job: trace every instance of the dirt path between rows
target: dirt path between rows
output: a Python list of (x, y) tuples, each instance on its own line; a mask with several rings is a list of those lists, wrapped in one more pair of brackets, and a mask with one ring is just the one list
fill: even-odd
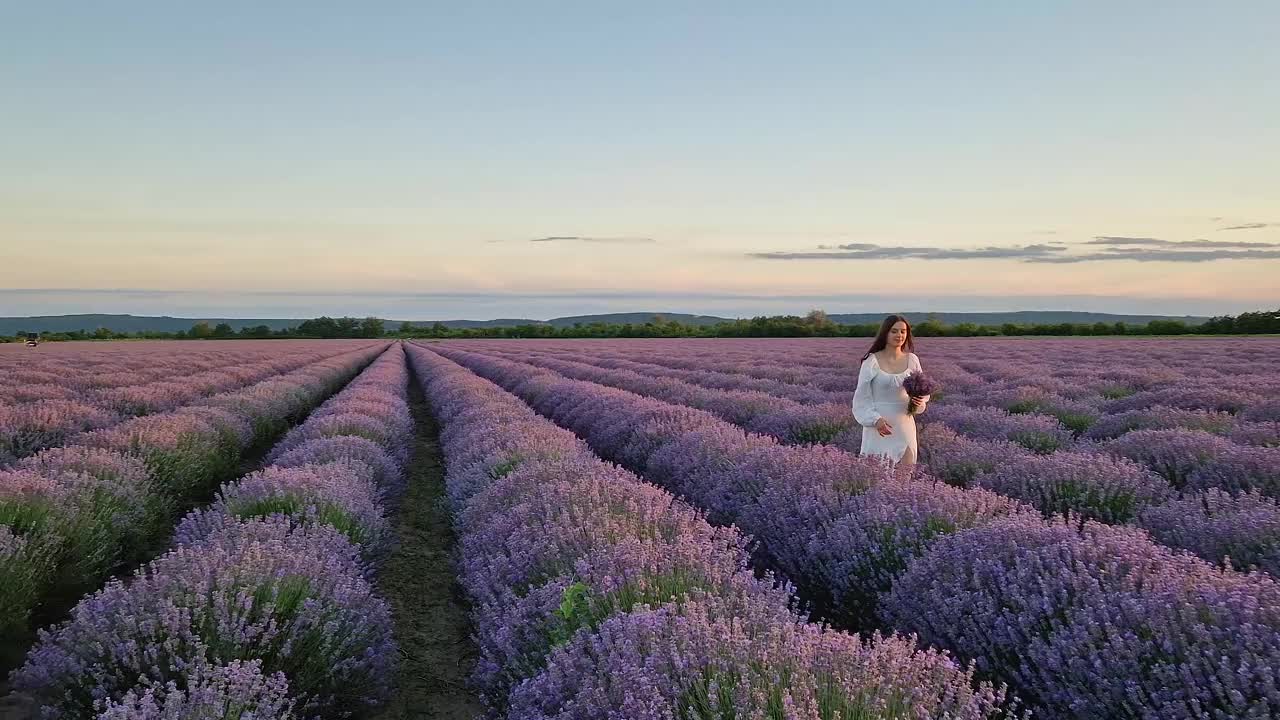
[(445, 504), (444, 467), (438, 440), (439, 428), (415, 379), (411, 382), (410, 403), (419, 431), (408, 470), (408, 489), (393, 520), (399, 543), (386, 562), (377, 579), (379, 590), (391, 605), (402, 657), (395, 695), (385, 709), (372, 716), (371, 720), (473, 720), (484, 716), (484, 706), (466, 685), (467, 678), (476, 663), (476, 651), (471, 635), (469, 606), (457, 581), (457, 569), (454, 563), (456, 540)]

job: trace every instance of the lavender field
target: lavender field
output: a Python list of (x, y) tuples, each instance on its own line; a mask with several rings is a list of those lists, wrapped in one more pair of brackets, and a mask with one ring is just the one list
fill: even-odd
[(397, 530), (400, 520), (431, 512), (411, 487), (435, 471), (451, 535), (440, 540), (469, 613), (467, 648), (448, 642), (467, 675), (465, 690), (494, 718), (1011, 718), (1256, 719), (1280, 717), (1280, 339), (917, 339), (923, 369), (943, 387), (920, 417), (920, 464), (907, 474), (858, 455), (861, 433), (850, 407), (865, 340), (241, 341), (0, 346), (0, 616), (13, 710), (56, 718), (356, 718), (481, 716), (407, 688), (454, 685), (416, 664), (421, 632), (393, 600), (389, 571), (417, 541)]

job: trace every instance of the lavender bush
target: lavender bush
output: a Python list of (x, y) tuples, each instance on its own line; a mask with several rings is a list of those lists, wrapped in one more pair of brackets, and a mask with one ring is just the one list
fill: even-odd
[(1148, 509), (1142, 514), (1139, 524), (1150, 532), (1155, 539), (1171, 547), (1188, 549), (1211, 563), (1224, 563), (1238, 569), (1260, 568), (1280, 578), (1280, 506), (1275, 499), (1254, 490), (1236, 496), (1211, 487), (1203, 493)]
[(1086, 438), (1096, 440), (1107, 440), (1116, 438), (1135, 430), (1176, 429), (1200, 430), (1220, 435), (1230, 432), (1237, 422), (1230, 413), (1201, 410), (1190, 410), (1158, 406), (1101, 416), (1085, 433)]
[(280, 671), (268, 677), (261, 674), (261, 660), (245, 661), (235, 660), (225, 665), (196, 664), (188, 674), (182, 688), (173, 680), (162, 686), (151, 684), (129, 690), (119, 701), (107, 698), (102, 712), (96, 716), (96, 720), (201, 720), (209, 718), (224, 720), (294, 720), (298, 717), (293, 711), (294, 702), (288, 696), (288, 681)]
[(1048, 718), (1265, 718), (1280, 709), (1276, 688), (1280, 666), (1280, 588), (1268, 577), (1220, 573), (1198, 560), (1173, 553), (1151, 542), (1141, 530), (1070, 521), (1051, 523), (1021, 516), (997, 521), (941, 540), (932, 552), (914, 564), (885, 597), (882, 607), (895, 626), (919, 633), (922, 641), (976, 659), (979, 670), (1009, 679), (1021, 696)]
[(918, 653), (908, 641), (880, 638), (870, 642), (799, 623), (770, 604), (710, 599), (623, 614), (605, 621), (594, 634), (583, 634), (552, 654), (547, 670), (514, 690), (511, 717), (573, 719), (621, 717), (643, 720), (674, 717), (707, 720), (729, 717), (920, 717), (987, 718), (1000, 716), (1003, 694), (987, 686), (972, 690), (972, 676), (944, 656)]
[(1141, 430), (1130, 432), (1103, 445), (1102, 449), (1111, 454), (1130, 459), (1144, 465), (1162, 476), (1178, 489), (1185, 487), (1194, 472), (1235, 447), (1230, 441), (1203, 431), (1179, 429), (1164, 430)]
[(281, 516), (299, 525), (327, 525), (340, 531), (371, 560), (382, 556), (390, 537), (390, 529), (379, 504), (380, 492), (375, 482), (373, 470), (359, 461), (343, 460), (291, 468), (270, 467), (223, 486), (214, 503), (204, 509), (193, 511), (177, 526), (174, 542), (179, 545), (198, 545), (214, 530), (230, 519)]
[(81, 717), (108, 699), (127, 702), (125, 694), (141, 680), (162, 687), (172, 681), (185, 684), (185, 676), (205, 663), (259, 659), (264, 674), (285, 673), (293, 696), (307, 712), (340, 713), (361, 709), (385, 696), (394, 651), (389, 610), (353, 568), (358, 566), (357, 552), (342, 535), (326, 527), (293, 530), (288, 522), (262, 526), (263, 520), (254, 520), (265, 532), (229, 534), (195, 548), (180, 547), (138, 571), (128, 586), (117, 581), (79, 603), (66, 623), (41, 635), (40, 642), (13, 676), (14, 686), (43, 700), (48, 717)]
[(1188, 489), (1201, 489), (1218, 488), (1231, 492), (1244, 492), (1255, 490), (1274, 498), (1280, 498), (1280, 448), (1268, 447), (1242, 447), (1229, 445), (1216, 452), (1212, 459), (1196, 467), (1188, 473), (1187, 484)]
[(1022, 464), (1034, 454), (1022, 446), (1007, 440), (980, 440), (961, 435), (940, 423), (926, 422), (918, 429), (918, 440), (920, 449), (919, 462), (933, 476), (958, 487), (967, 487), (981, 474), (990, 472), (1005, 466)]
[(1096, 454), (1063, 451), (1047, 455), (1031, 455), (993, 464), (990, 470), (976, 474), (973, 484), (1031, 504), (1047, 516), (1074, 514), (1108, 523), (1128, 523), (1143, 509), (1162, 502), (1173, 496), (1174, 490), (1167, 480), (1131, 460)]
[(946, 425), (958, 433), (976, 439), (1013, 441), (1035, 452), (1048, 453), (1070, 446), (1073, 439), (1072, 433), (1051, 416), (1031, 414), (1011, 414), (995, 408), (972, 408), (953, 405), (945, 405), (930, 412), (930, 421)]
[(810, 540), (807, 556), (811, 586), (827, 589), (830, 593), (830, 606), (823, 614), (838, 621), (844, 627), (863, 629), (878, 627), (877, 595), (890, 588), (899, 576), (939, 538), (964, 529), (984, 524), (997, 517), (1032, 512), (1028, 508), (1008, 498), (984, 491), (966, 491), (943, 484), (919, 480), (902, 481), (886, 479), (853, 499), (845, 514), (825, 526)]

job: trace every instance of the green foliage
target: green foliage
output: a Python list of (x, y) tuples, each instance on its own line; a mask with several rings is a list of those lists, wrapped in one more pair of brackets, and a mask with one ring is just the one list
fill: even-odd
[(332, 527), (347, 537), (357, 546), (361, 546), (369, 539), (367, 531), (354, 516), (332, 503), (314, 503), (292, 494), (283, 494), (258, 500), (229, 508), (236, 516), (247, 519), (277, 515), (287, 516), (298, 522), (309, 520)]
[(552, 623), (548, 630), (548, 639), (552, 648), (566, 644), (580, 628), (594, 629), (603, 621), (617, 614), (629, 612), (638, 605), (656, 606), (669, 602), (683, 602), (697, 591), (715, 591), (710, 582), (703, 577), (684, 570), (675, 570), (654, 575), (645, 574), (630, 581), (610, 593), (597, 593), (583, 582), (576, 582), (565, 588), (560, 605), (553, 615)]
[(325, 316), (304, 321), (296, 328), (296, 334), (307, 337), (330, 338), (374, 338), (381, 337), (384, 333), (384, 324), (382, 320), (372, 317), (366, 317), (362, 321), (352, 317), (332, 318)]
[[(514, 326), (450, 327), (438, 321), (426, 328), (402, 321), (394, 334), (404, 337), (433, 339), (520, 338), (566, 339), (571, 338), (714, 338), (875, 337), (879, 324), (837, 324), (820, 308), (803, 315), (760, 316), (705, 325), (688, 324), (656, 315), (646, 323), (578, 323), (564, 328), (545, 323), (530, 323)], [(1280, 334), (1280, 310), (1251, 312), (1213, 318), (1199, 325), (1190, 325), (1178, 320), (1154, 320), (1145, 325), (1128, 325), (1123, 322), (979, 325), (967, 322), (949, 325), (933, 314), (912, 326), (917, 337), (1048, 336), (1079, 336), (1265, 334)], [(87, 340), (217, 338), (376, 338), (388, 335), (384, 320), (372, 317), (321, 317), (300, 322), (296, 327), (273, 331), (266, 325), (242, 328), (236, 334), (226, 322), (213, 327), (201, 320), (186, 332), (116, 332), (106, 328), (41, 334), (40, 341)], [(12, 340), (25, 341), (25, 335), (19, 332)], [(0, 337), (0, 342), (9, 342), (11, 338)]]

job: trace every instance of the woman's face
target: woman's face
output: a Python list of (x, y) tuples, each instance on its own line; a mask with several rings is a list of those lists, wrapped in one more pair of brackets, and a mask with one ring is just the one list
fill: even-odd
[(898, 348), (903, 345), (907, 337), (907, 327), (906, 323), (902, 321), (897, 321), (890, 329), (887, 338), (889, 347), (894, 348)]

